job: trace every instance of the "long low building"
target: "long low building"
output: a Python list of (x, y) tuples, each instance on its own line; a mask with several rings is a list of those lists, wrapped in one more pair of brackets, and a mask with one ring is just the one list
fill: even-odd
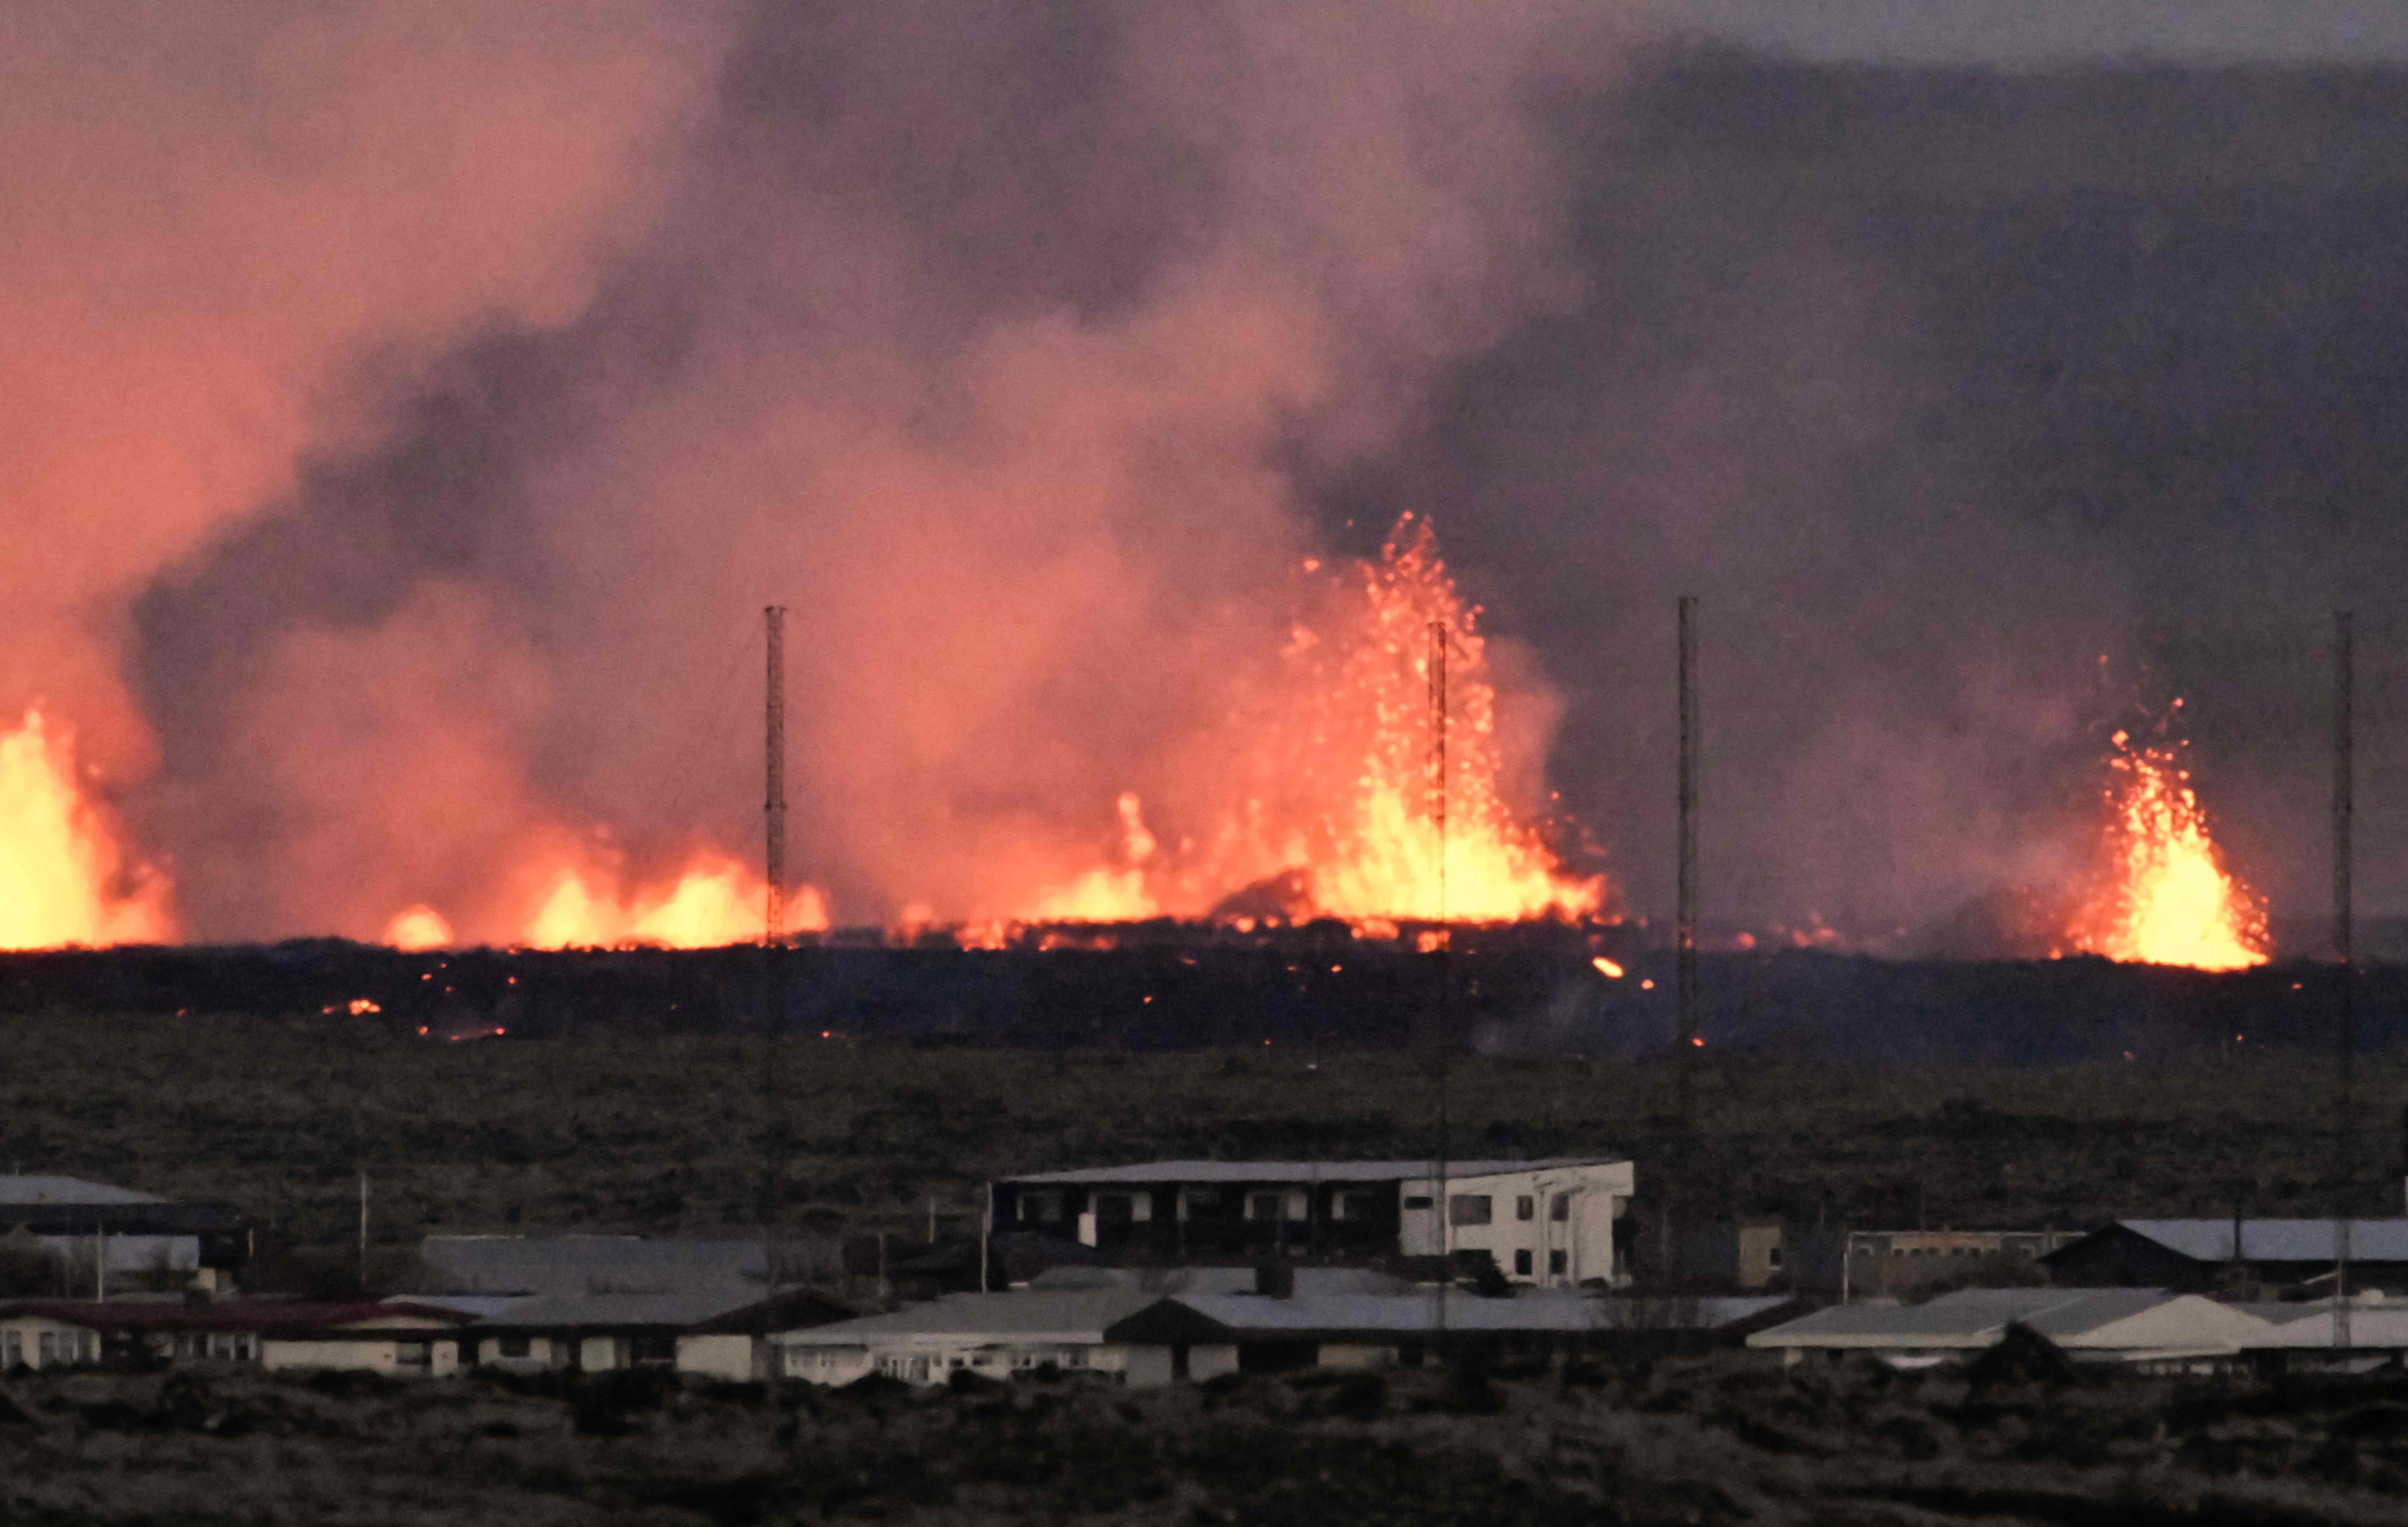
[(1551, 1287), (1619, 1284), (1628, 1273), (1615, 1232), (1634, 1191), (1634, 1167), (1626, 1158), (1583, 1157), (1530, 1160), (1432, 1160), (1301, 1161), (1160, 1161), (998, 1178), (989, 1188), (989, 1230), (1061, 1234), (1105, 1254), (1168, 1262), (1264, 1256), (1444, 1258), (1460, 1262), (1489, 1259), (1512, 1282)]
[(263, 1300), (194, 1304), (128, 1301), (22, 1301), (0, 1304), (0, 1369), (84, 1366), (113, 1361), (252, 1364), (266, 1367), (360, 1367), (387, 1372), (428, 1374), (451, 1371), (446, 1356), (471, 1318), (455, 1311), (408, 1302), (327, 1304)]
[[(1592, 1297), (1573, 1290), (1528, 1290), (1518, 1296), (1491, 1298), (1426, 1289), (1399, 1292), (1346, 1288), (1346, 1269), (1306, 1269), (1318, 1292), (1162, 1291), (1127, 1283), (951, 1296), (901, 1311), (777, 1334), (781, 1376), (838, 1387), (874, 1374), (923, 1385), (946, 1382), (957, 1373), (1000, 1380), (1044, 1370), (1106, 1375), (1137, 1388), (1237, 1372), (1273, 1372), (1306, 1367), (1357, 1369), (1385, 1367), (1462, 1347), (1666, 1350), (1668, 1336), (1701, 1345), (1736, 1339), (1754, 1324), (1799, 1307), (1795, 1301), (1770, 1296), (1643, 1301)], [(1232, 1280), (1202, 1277), (1207, 1288)]]
[[(839, 1387), (874, 1373), (919, 1385), (946, 1382), (957, 1371), (987, 1378), (1005, 1378), (1048, 1367), (1066, 1372), (1096, 1372), (1145, 1382), (1169, 1379), (1168, 1350), (1158, 1378), (1143, 1356), (1133, 1357), (1131, 1344), (1112, 1337), (1112, 1327), (1140, 1311), (1167, 1302), (1162, 1294), (1121, 1287), (956, 1294), (895, 1312), (777, 1333), (769, 1339), (780, 1352), (779, 1376)], [(1235, 1350), (1202, 1359), (1203, 1376), (1236, 1367)]]
[(1918, 1367), (1968, 1357), (2000, 1342), (2014, 1324), (2031, 1330), (2079, 1360), (2123, 1363), (2167, 1370), (2213, 1369), (2235, 1359), (2270, 1327), (2259, 1315), (2200, 1296), (2151, 1289), (1974, 1289), (1945, 1294), (1920, 1304), (1858, 1304), (1830, 1307), (1748, 1335), (1749, 1347), (1779, 1350), (1792, 1363), (1817, 1350), (1832, 1357), (1863, 1353), (1899, 1367)]
[[(2058, 1281), (2087, 1286), (2143, 1286), (2198, 1292), (2217, 1289), (2236, 1272), (2272, 1288), (2295, 1288), (2329, 1279), (2341, 1259), (2342, 1247), (2335, 1219), (2211, 1218), (2207, 1219), (2121, 1219), (2082, 1236), (2039, 1258)], [(2348, 1221), (2351, 1289), (2374, 1287), (2393, 1295), (2408, 1294), (2408, 1218), (2389, 1217)]]

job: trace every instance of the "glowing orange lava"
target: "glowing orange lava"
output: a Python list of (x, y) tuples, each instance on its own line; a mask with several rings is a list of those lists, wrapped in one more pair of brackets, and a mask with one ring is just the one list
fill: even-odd
[(453, 944), (454, 935), (449, 921), (433, 908), (421, 904), (407, 909), (394, 917), (385, 929), (381, 942), (404, 952), (422, 952), (448, 948)]
[(177, 936), (167, 880), (146, 867), (126, 866), (106, 814), (85, 798), (75, 771), (71, 731), (50, 724), (36, 710), (17, 728), (0, 733), (0, 948), (19, 949), (166, 942)]
[(2250, 889), (2226, 871), (2209, 831), (2206, 816), (2173, 746), (2136, 743), (2120, 729), (2113, 739), (2117, 753), (2108, 762), (2118, 777), (2106, 794), (2110, 812), (2106, 843), (2109, 870), (2104, 888), (2078, 916), (2068, 934), (2075, 948), (2118, 960), (2229, 971), (2264, 963), (2270, 958), (2265, 912)]
[[(1376, 928), (1393, 918), (1499, 921), (1596, 914), (1607, 898), (1603, 879), (1568, 874), (1540, 831), (1509, 805), (1496, 719), (1497, 692), (1477, 608), (1465, 603), (1439, 556), (1430, 525), (1406, 514), (1377, 558), (1326, 574), (1321, 615), (1296, 623), (1275, 670), (1236, 710), (1215, 762), (1240, 744), (1226, 773), (1242, 784), (1241, 800), (1205, 830), (1166, 850), (1148, 828), (1137, 796), (1120, 797), (1121, 848), (1112, 860), (1042, 893), (1028, 911), (1038, 921), (1208, 915), (1234, 897), (1267, 898), (1281, 917), (1332, 916)], [(1448, 645), (1444, 861), (1441, 874), (1432, 762), (1431, 630), (1443, 626)]]
[[(760, 942), (767, 930), (767, 883), (740, 862), (707, 850), (674, 882), (664, 886), (639, 886), (623, 896), (573, 867), (559, 871), (518, 942), (535, 948), (653, 946), (700, 948)], [(816, 888), (804, 885), (787, 897), (783, 920), (789, 932), (823, 932), (830, 926), (825, 900)]]

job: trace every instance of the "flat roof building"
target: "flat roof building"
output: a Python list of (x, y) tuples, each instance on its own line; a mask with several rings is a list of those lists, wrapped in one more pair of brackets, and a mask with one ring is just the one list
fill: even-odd
[(1110, 1260), (1200, 1261), (1267, 1255), (1336, 1259), (1445, 1258), (1459, 1264), (1489, 1258), (1511, 1282), (1553, 1287), (1621, 1283), (1628, 1274), (1614, 1231), (1634, 1191), (1630, 1160), (1600, 1156), (1528, 1160), (1473, 1160), (1447, 1162), (1442, 1176), (1429, 1159), (1352, 1161), (1162, 1161), (1011, 1176), (990, 1186), (989, 1228), (1067, 1235)]

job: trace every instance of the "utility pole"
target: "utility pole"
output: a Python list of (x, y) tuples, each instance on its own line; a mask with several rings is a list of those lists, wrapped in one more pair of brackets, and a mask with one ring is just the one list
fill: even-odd
[(369, 1191), (367, 1175), (364, 1170), (359, 1173), (359, 1222), (358, 1232), (359, 1253), (359, 1275), (363, 1290), (366, 1289), (369, 1225)]
[(2354, 1002), (2353, 852), (2354, 782), (2353, 777), (2354, 640), (2352, 612), (2337, 610), (2333, 616), (2333, 771), (2331, 814), (2334, 925), (2334, 950), (2340, 968), (2338, 1040), (2339, 1077), (2336, 1143), (2342, 1197), (2335, 1221), (2334, 1346), (2345, 1349), (2351, 1346), (2348, 1278), (2350, 1256), (2354, 1141), (2353, 1102), (2356, 1036)]

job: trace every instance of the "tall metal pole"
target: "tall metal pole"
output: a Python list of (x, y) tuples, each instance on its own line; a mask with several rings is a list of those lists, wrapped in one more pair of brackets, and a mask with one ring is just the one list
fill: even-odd
[(1678, 602), (1678, 694), (1679, 713), (1677, 923), (1676, 928), (1676, 1039), (1681, 1116), (1684, 1128), (1689, 1120), (1691, 1099), (1689, 1054), (1696, 1041), (1698, 849), (1696, 817), (1698, 791), (1698, 602), (1695, 597), (1681, 597)]
[(783, 782), (784, 718), (783, 630), (786, 607), (772, 605), (765, 608), (766, 659), (765, 795), (766, 872), (763, 1160), (760, 1212), (767, 1288), (776, 1289), (780, 1271), (776, 1244), (777, 1046), (786, 1014), (784, 906), (786, 800)]
[(786, 803), (783, 781), (784, 722), (783, 629), (786, 608), (773, 605), (765, 609), (767, 646), (766, 701), (766, 872), (767, 878), (766, 944), (774, 947), (783, 941)]
[(1452, 1044), (1450, 1004), (1451, 929), (1447, 918), (1447, 742), (1448, 722), (1447, 669), (1449, 628), (1442, 620), (1429, 624), (1428, 683), (1430, 715), (1430, 809), (1432, 824), (1437, 929), (1436, 1058), (1439, 1113), (1438, 1166), (1433, 1194), (1441, 1262), (1437, 1296), (1436, 1325), (1442, 1346), (1448, 1324), (1447, 1297), (1453, 1275), (1448, 1178), (1451, 1124), (1448, 1084)]
[(2353, 851), (2354, 783), (2353, 778), (2354, 641), (2352, 612), (2339, 610), (2334, 614), (2333, 776), (2331, 812), (2334, 929), (2334, 952), (2340, 966), (2338, 1042), (2340, 1050), (2336, 1144), (2342, 1197), (2335, 1221), (2336, 1260), (2334, 1345), (2344, 1349), (2351, 1345), (2348, 1290), (2354, 1167), (2353, 1101), (2356, 1038), (2354, 1001)]

